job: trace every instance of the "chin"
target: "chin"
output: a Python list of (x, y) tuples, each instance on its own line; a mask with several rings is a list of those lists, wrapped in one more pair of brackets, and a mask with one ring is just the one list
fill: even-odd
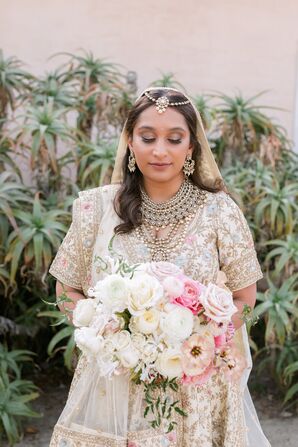
[(148, 174), (143, 174), (144, 178), (145, 178), (153, 182), (162, 183), (166, 183), (171, 181), (176, 178), (180, 176), (180, 174), (178, 173), (174, 174), (164, 173), (159, 173), (155, 175), (152, 175), (152, 173)]

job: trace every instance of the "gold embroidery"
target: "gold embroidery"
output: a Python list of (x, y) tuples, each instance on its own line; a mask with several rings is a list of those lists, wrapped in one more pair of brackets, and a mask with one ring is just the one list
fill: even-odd
[[(102, 432), (95, 435), (79, 432), (57, 425), (52, 438), (51, 447), (98, 447), (107, 446), (118, 447), (127, 446), (128, 441), (135, 447), (160, 447), (167, 445), (174, 447), (195, 447), (199, 441), (200, 447), (246, 447), (246, 431), (241, 393), (237, 384), (228, 383), (219, 375), (213, 376), (204, 386), (181, 386), (175, 398), (188, 413), (186, 418), (176, 415), (177, 426), (176, 430), (177, 440), (166, 440), (162, 434), (152, 429), (147, 429), (139, 408), (134, 404), (137, 392), (132, 384), (130, 391), (129, 420), (129, 432), (126, 439), (112, 439)], [(184, 244), (180, 252), (173, 255), (171, 261), (183, 268), (186, 274), (205, 283), (215, 280), (220, 268), (226, 273), (229, 287), (234, 290), (244, 287), (256, 281), (262, 275), (253, 244), (251, 233), (242, 212), (229, 196), (222, 192), (216, 194), (208, 193), (205, 208), (199, 209), (188, 229)], [(75, 233), (71, 230), (66, 243), (68, 251), (62, 247), (59, 256), (68, 252), (71, 261), (74, 247), (78, 247), (76, 253), (79, 257), (78, 265), (74, 266), (75, 275), (79, 275), (84, 291), (88, 288), (88, 276), (91, 270), (92, 254), (91, 246), (99, 229), (102, 202), (102, 194), (111, 193), (116, 190), (114, 185), (80, 193), (80, 199), (74, 204), (74, 228), (77, 224), (79, 231)], [(149, 257), (145, 246), (139, 243), (133, 233), (126, 235), (117, 235), (115, 239), (115, 249), (132, 263), (148, 261)], [(78, 380), (86, 370), (84, 360), (81, 357), (71, 386), (70, 394), (74, 392)], [(72, 272), (64, 272), (71, 277)], [(73, 243), (78, 238), (80, 243)]]

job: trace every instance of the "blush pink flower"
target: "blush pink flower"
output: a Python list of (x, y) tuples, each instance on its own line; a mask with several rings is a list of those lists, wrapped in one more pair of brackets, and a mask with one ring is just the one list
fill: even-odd
[(206, 331), (199, 334), (194, 334), (189, 337), (182, 345), (181, 350), (182, 354), (181, 361), (183, 371), (185, 375), (190, 376), (197, 376), (203, 374), (210, 365), (214, 358), (215, 354), (215, 346), (214, 339), (213, 335)]
[(173, 303), (189, 309), (195, 315), (197, 315), (199, 311), (203, 309), (202, 305), (199, 299), (201, 293), (202, 287), (198, 282), (186, 277), (181, 275), (177, 277), (183, 281), (184, 290), (181, 295), (175, 298), (171, 302)]
[(193, 376), (188, 376), (184, 374), (182, 378), (181, 379), (181, 383), (187, 385), (202, 385), (206, 383), (216, 372), (216, 370), (211, 364), (210, 366), (206, 368), (205, 372), (199, 375)]
[(244, 355), (240, 352), (238, 348), (233, 345), (227, 347), (223, 347), (220, 351), (220, 356), (221, 360), (220, 369), (224, 374), (228, 381), (234, 382), (239, 381), (245, 368), (247, 367), (247, 363)]
[(227, 342), (226, 335), (225, 333), (219, 335), (214, 337), (215, 344), (216, 348), (223, 346)]

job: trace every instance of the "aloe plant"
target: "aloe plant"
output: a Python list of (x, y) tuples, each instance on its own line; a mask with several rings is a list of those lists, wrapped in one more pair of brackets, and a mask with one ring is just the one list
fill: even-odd
[(298, 265), (298, 240), (297, 236), (293, 234), (294, 235), (287, 235), (286, 240), (279, 240), (277, 239), (266, 242), (266, 246), (274, 246), (276, 247), (267, 254), (265, 261), (268, 265), (272, 259), (278, 258), (275, 262), (275, 268), (277, 273), (280, 273), (284, 268), (287, 277), (293, 275)]
[(260, 195), (260, 200), (255, 209), (255, 220), (257, 225), (261, 225), (265, 224), (270, 230), (273, 236), (279, 236), (283, 234), (292, 234), (295, 222), (294, 218), (297, 208), (296, 199), (298, 195), (298, 183), (293, 183), (283, 186), (275, 179), (271, 182), (263, 186), (263, 190)]
[(56, 108), (61, 109), (59, 108), (71, 109), (75, 108), (78, 98), (78, 89), (75, 84), (68, 76), (67, 72), (58, 69), (49, 73), (48, 73), (43, 77), (35, 80), (34, 85), (34, 93), (32, 96), (31, 101), (36, 105), (41, 106), (45, 103), (50, 101), (54, 104)]
[(17, 230), (17, 226), (15, 218), (15, 212), (13, 208), (17, 208), (21, 206), (28, 201), (28, 195), (25, 187), (21, 184), (18, 176), (12, 172), (5, 171), (5, 172), (0, 173), (0, 230), (2, 230), (0, 236), (0, 243), (2, 246), (5, 244), (5, 240), (7, 233), (8, 228), (5, 223), (5, 219), (1, 219), (2, 215), (3, 216), (8, 219), (11, 225)]
[(283, 345), (286, 339), (286, 335), (292, 332), (293, 328), (292, 318), (294, 320), (298, 318), (298, 310), (297, 306), (298, 294), (297, 288), (298, 282), (298, 274), (296, 274), (291, 277), (283, 281), (282, 287), (277, 287), (268, 276), (267, 279), (269, 287), (264, 293), (258, 293), (257, 298), (260, 302), (256, 307), (254, 311), (256, 316), (264, 316), (266, 324), (265, 337), (266, 343), (271, 344), (275, 344), (277, 340), (279, 344)]
[(67, 141), (72, 141), (73, 137), (72, 131), (65, 119), (67, 111), (65, 108), (56, 109), (52, 101), (46, 103), (42, 106), (28, 107), (24, 116), (24, 122), (21, 126), (21, 131), (18, 136), (19, 144), (23, 144), (29, 151), (31, 168), (36, 175), (37, 183), (37, 189), (42, 191), (46, 197), (49, 192), (49, 186), (52, 174), (60, 174), (61, 168), (58, 157), (57, 150), (57, 144), (58, 140)]
[(275, 109), (272, 107), (268, 107), (255, 104), (255, 100), (265, 92), (262, 92), (246, 99), (240, 92), (233, 97), (220, 93), (215, 94), (214, 97), (220, 101), (215, 106), (217, 113), (218, 125), (221, 135), (217, 144), (217, 149), (220, 153), (225, 167), (232, 163), (232, 158), (235, 154), (244, 160), (249, 153), (259, 153), (262, 140), (262, 136), (268, 136), (273, 135), (278, 139), (282, 139), (281, 131), (273, 123), (262, 111), (266, 109)]
[(151, 86), (156, 87), (170, 87), (175, 88), (179, 90), (185, 91), (184, 87), (180, 82), (175, 79), (175, 74), (171, 72), (166, 72), (168, 73), (161, 72), (161, 77), (153, 82), (152, 81)]
[(35, 417), (40, 417), (40, 414), (32, 410), (27, 403), (35, 399), (39, 396), (38, 389), (32, 382), (33, 381), (17, 379), (10, 381), (8, 374), (1, 372), (0, 375), (0, 406), (1, 410), (0, 415), (0, 426), (2, 429), (0, 432), (4, 432), (10, 444), (12, 445), (20, 439), (21, 423), (22, 418), (26, 417), (30, 418)]
[(97, 112), (97, 108), (107, 95), (111, 93), (115, 93), (115, 89), (122, 83), (123, 77), (120, 72), (118, 65), (96, 57), (90, 52), (83, 51), (83, 55), (77, 55), (69, 53), (61, 53), (70, 56), (69, 69), (66, 79), (76, 80), (79, 84), (79, 101), (77, 104), (78, 115), (77, 126), (81, 133), (90, 140), (95, 116)]
[(115, 161), (116, 149), (116, 143), (102, 141), (98, 144), (95, 144), (87, 142), (81, 143), (79, 147), (78, 182), (82, 188), (93, 186), (93, 187), (109, 183), (111, 178), (112, 170)]
[(16, 106), (16, 101), (19, 96), (30, 88), (29, 82), (33, 80), (33, 76), (21, 68), (23, 64), (20, 60), (15, 57), (11, 57), (5, 58), (2, 49), (0, 49), (0, 130), (3, 125), (7, 116), (8, 105), (13, 111)]
[(18, 231), (14, 230), (9, 236), (7, 243), (8, 247), (5, 261), (10, 263), (10, 280), (14, 281), (20, 262), (23, 262), (25, 268), (32, 268), (36, 277), (40, 277), (43, 280), (54, 254), (61, 242), (68, 228), (61, 221), (70, 215), (64, 210), (45, 210), (39, 198), (39, 194), (36, 194), (34, 200), (32, 211), (15, 210), (15, 216), (18, 222)]

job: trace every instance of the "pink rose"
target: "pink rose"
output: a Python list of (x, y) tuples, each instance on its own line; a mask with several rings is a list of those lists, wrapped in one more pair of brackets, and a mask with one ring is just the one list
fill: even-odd
[(233, 314), (237, 312), (237, 308), (233, 302), (233, 296), (231, 292), (227, 290), (217, 286), (213, 283), (209, 283), (207, 287), (204, 287), (202, 291), (200, 296), (200, 300), (205, 310), (205, 315), (213, 320), (218, 323), (225, 322), (229, 322), (231, 319)]
[(162, 283), (164, 279), (169, 276), (176, 276), (183, 273), (182, 272), (182, 271), (179, 267), (172, 263), (163, 261), (158, 261), (160, 262), (151, 262), (147, 264), (143, 264), (143, 267), (147, 273), (154, 276)]
[(173, 303), (189, 309), (195, 315), (197, 315), (199, 311), (203, 308), (201, 303), (199, 299), (201, 293), (202, 287), (198, 282), (191, 279), (182, 275), (177, 278), (183, 281), (184, 289), (181, 295), (177, 297), (171, 301)]

